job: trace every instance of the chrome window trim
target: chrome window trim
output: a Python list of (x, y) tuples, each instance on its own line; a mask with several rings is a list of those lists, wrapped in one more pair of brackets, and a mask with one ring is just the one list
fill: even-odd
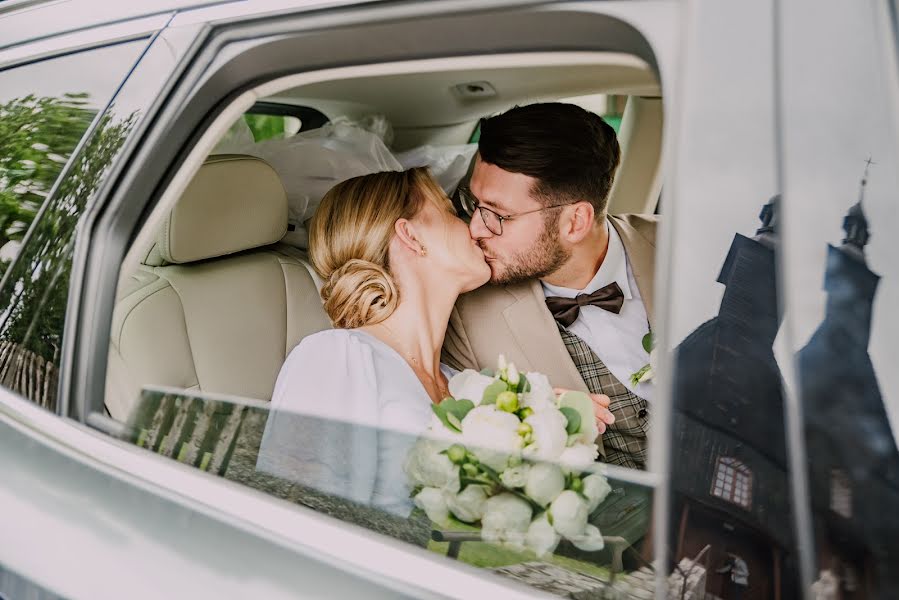
[(35, 62), (67, 54), (149, 37), (163, 28), (173, 15), (173, 13), (166, 13), (122, 23), (102, 26), (91, 29), (50, 37), (0, 50), (0, 70), (22, 66)]

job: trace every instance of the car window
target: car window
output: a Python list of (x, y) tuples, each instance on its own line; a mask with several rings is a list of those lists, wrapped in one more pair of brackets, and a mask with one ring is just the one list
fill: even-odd
[[(899, 582), (895, 566), (899, 550), (899, 453), (896, 446), (899, 427), (899, 379), (895, 346), (899, 331), (899, 207), (899, 123), (896, 42), (886, 2), (838, 5), (810, 31), (805, 12), (816, 7), (814, 2), (801, 1), (781, 5), (784, 201), (786, 295), (789, 350), (796, 363), (795, 382), (806, 445), (807, 495), (800, 506), (810, 515), (808, 575), (818, 596), (851, 597), (887, 597), (895, 595)], [(864, 106), (852, 121), (845, 121), (845, 106)]]
[[(653, 474), (595, 463), (592, 455), (573, 466), (561, 460), (571, 437), (596, 418), (583, 412), (548, 423), (559, 454), (548, 459), (495, 456), (480, 446), (493, 440), (467, 441), (455, 448), (445, 442), (465, 420), (466, 413), (434, 414), (427, 404), (390, 409), (412, 411), (420, 424), (436, 425), (438, 431), (411, 432), (388, 420), (377, 427), (352, 424), (358, 415), (277, 407), (270, 403), (286, 357), (304, 339), (330, 327), (305, 247), (309, 240), (298, 230), (286, 233), (271, 224), (282, 218), (285, 195), (290, 216), (300, 227), (333, 183), (357, 173), (400, 169), (382, 134), (357, 123), (339, 119), (307, 135), (252, 144), (243, 118), (229, 128), (199, 168), (173, 208), (143, 237), (146, 247), (132, 249), (140, 259), (123, 270), (112, 321), (105, 408), (125, 429), (106, 423), (129, 442), (188, 465), (445, 556), (556, 594), (594, 594), (609, 588), (650, 595), (656, 584), (650, 529), (657, 478)], [(632, 421), (622, 438), (646, 439), (638, 407), (625, 392), (618, 392)], [(455, 160), (455, 155), (471, 147), (430, 148), (430, 155), (461, 164), (460, 178), (472, 153)], [(504, 411), (497, 419), (515, 422), (514, 441), (525, 440), (524, 410)], [(347, 373), (326, 372), (328, 355), (322, 356), (321, 378), (339, 384)], [(374, 403), (363, 387), (353, 401), (361, 406)], [(311, 395), (301, 383), (293, 395), (304, 400)], [(455, 186), (440, 178), (449, 165), (436, 176), (446, 192)], [(548, 381), (540, 389), (552, 396)], [(483, 390), (472, 397), (480, 403)]]
[[(1, 383), (53, 411), (56, 403), (59, 355), (68, 286), (68, 265), (72, 254), (74, 229), (86, 201), (85, 192), (98, 176), (108, 157), (108, 149), (120, 141), (129, 125), (111, 123), (100, 116), (126, 72), (134, 63), (146, 42), (140, 41), (71, 54), (0, 71), (0, 268), (4, 273), (0, 299), (0, 374)], [(92, 123), (97, 123), (82, 155), (89, 157), (75, 166), (56, 188), (60, 174)]]
[(328, 121), (327, 117), (319, 111), (313, 108), (291, 104), (272, 102), (258, 102), (241, 118), (252, 134), (253, 141), (259, 142), (271, 139), (281, 139), (290, 137), (300, 132), (319, 128)]
[(789, 490), (791, 480), (785, 432), (786, 398), (781, 381), (792, 362), (775, 359), (780, 326), (777, 260), (781, 238), (775, 137), (772, 2), (706, 5), (693, 16), (681, 86), (684, 98), (677, 165), (662, 216), (674, 220), (669, 280), (671, 320), (667, 332), (668, 349), (672, 352), (673, 404), (670, 464), (671, 507), (667, 528), (671, 561), (681, 569), (702, 569), (707, 593), (723, 598), (799, 598), (796, 548)]

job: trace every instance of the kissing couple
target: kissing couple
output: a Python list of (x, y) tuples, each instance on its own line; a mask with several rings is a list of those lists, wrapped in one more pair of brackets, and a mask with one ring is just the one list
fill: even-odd
[[(607, 202), (621, 154), (615, 132), (601, 117), (572, 104), (544, 103), (518, 107), (481, 121), (477, 155), (469, 184), (460, 186), (458, 196), (470, 222), (458, 217), (451, 201), (424, 168), (364, 175), (342, 182), (326, 193), (308, 228), (310, 259), (324, 282), (321, 291), (324, 307), (335, 328), (308, 336), (289, 354), (278, 376), (272, 402), (272, 413), (294, 413), (416, 435), (425, 430), (433, 417), (432, 405), (449, 395), (448, 379), (459, 370), (492, 367), (502, 353), (522, 371), (542, 371), (555, 386), (591, 393), (600, 437), (597, 441), (602, 461), (639, 469), (645, 468), (652, 383), (631, 383), (630, 376), (649, 361), (641, 341), (650, 332), (656, 216), (607, 216)], [(368, 504), (405, 505), (402, 466), (410, 444), (379, 435), (365, 444), (319, 436), (297, 440), (297, 432), (269, 419), (257, 467), (277, 474), (286, 466), (273, 464), (274, 449), (284, 444), (315, 444), (315, 454), (338, 453), (352, 473), (335, 474), (333, 465), (316, 473), (316, 487)]]

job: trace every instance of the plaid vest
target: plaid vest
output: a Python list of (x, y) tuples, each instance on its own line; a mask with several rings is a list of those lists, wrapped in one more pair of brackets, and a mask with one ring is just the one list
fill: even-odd
[(615, 417), (615, 423), (607, 429), (602, 438), (606, 453), (605, 462), (635, 469), (645, 470), (647, 453), (647, 432), (649, 428), (649, 419), (646, 400), (637, 396), (618, 380), (587, 344), (578, 336), (559, 325), (560, 335), (577, 369), (591, 393), (599, 393), (607, 395), (610, 399), (609, 409)]

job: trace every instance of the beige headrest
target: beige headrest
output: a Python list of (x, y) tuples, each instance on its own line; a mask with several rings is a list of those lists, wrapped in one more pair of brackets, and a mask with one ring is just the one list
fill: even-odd
[(167, 263), (182, 264), (230, 254), (275, 243), (283, 237), (287, 229), (288, 215), (286, 194), (279, 177), (273, 168), (261, 159), (239, 155), (222, 155), (209, 158), (200, 169), (166, 220), (160, 232), (156, 246), (162, 260)]

